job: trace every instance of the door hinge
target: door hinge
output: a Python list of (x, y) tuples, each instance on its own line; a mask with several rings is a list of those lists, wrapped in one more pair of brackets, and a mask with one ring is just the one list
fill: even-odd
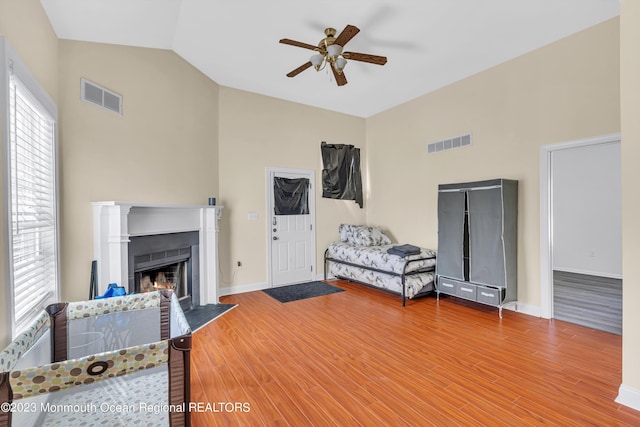
[(310, 231), (314, 230), (313, 229), (313, 225), (311, 223), (310, 225)]
[(313, 272), (313, 266), (310, 266), (310, 271)]

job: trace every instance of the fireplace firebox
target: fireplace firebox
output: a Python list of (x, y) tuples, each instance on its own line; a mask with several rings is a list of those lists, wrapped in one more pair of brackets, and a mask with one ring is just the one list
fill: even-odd
[(160, 289), (172, 289), (177, 295), (183, 310), (186, 311), (199, 304), (199, 278), (198, 272), (199, 232), (183, 232), (141, 236), (131, 236), (129, 244), (129, 292), (137, 293), (153, 291)]

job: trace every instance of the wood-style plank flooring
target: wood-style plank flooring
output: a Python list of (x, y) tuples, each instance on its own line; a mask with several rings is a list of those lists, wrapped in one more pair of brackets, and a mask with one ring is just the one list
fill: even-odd
[(541, 319), (505, 310), (503, 319), (499, 318), (496, 309), (445, 297), (438, 302), (433, 296), (411, 301), (403, 309), (398, 296), (344, 281), (334, 281), (344, 292), (282, 304), (260, 291), (223, 297), (220, 302), (239, 305), (194, 334), (191, 355), (191, 401), (210, 405), (209, 411), (192, 413), (192, 426), (441, 426), (462, 425), (521, 426), (534, 425), (587, 426), (640, 425), (640, 413), (614, 402), (621, 380), (621, 337), (561, 321)]
[(576, 324), (620, 335), (622, 334), (622, 280), (618, 279), (558, 271), (553, 271), (554, 318)]

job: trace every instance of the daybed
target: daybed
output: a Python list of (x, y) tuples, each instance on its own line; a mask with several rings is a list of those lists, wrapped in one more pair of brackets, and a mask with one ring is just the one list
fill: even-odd
[(18, 336), (0, 355), (0, 426), (93, 426), (116, 425), (175, 426), (189, 425), (189, 355), (191, 343), (191, 331), (173, 291), (159, 291), (98, 300), (50, 305), (25, 332)]
[(324, 278), (327, 279), (328, 275), (369, 285), (402, 295), (402, 303), (404, 307), (406, 298), (412, 299), (434, 291), (434, 287), (436, 252), (430, 249), (413, 247), (417, 253), (403, 256), (389, 253), (411, 245), (394, 245), (389, 238), (380, 228), (343, 224), (339, 226), (340, 240), (330, 244), (324, 253)]

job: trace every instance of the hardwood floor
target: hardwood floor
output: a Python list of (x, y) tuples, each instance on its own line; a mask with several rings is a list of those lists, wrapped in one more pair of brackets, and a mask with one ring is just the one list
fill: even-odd
[(618, 279), (558, 271), (553, 271), (554, 318), (576, 324), (620, 335), (622, 334), (622, 280)]
[(640, 425), (640, 413), (614, 402), (621, 380), (621, 337), (556, 320), (545, 320), (505, 310), (503, 319), (499, 318), (496, 309), (444, 297), (438, 303), (433, 296), (411, 301), (403, 309), (398, 296), (343, 281), (332, 281), (346, 292), (282, 304), (260, 291), (224, 297), (220, 302), (238, 304), (235, 309), (194, 333), (191, 366), (191, 401), (210, 406), (208, 411), (192, 413), (192, 426), (359, 426), (542, 425), (585, 426)]

